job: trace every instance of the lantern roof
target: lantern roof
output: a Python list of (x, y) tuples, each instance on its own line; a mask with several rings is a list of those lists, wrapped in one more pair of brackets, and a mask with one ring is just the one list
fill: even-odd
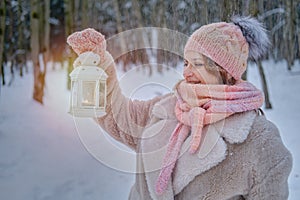
[(104, 70), (99, 67), (95, 66), (78, 66), (80, 67), (76, 67), (70, 74), (71, 79), (73, 80), (77, 79), (90, 80), (106, 80), (108, 76), (107, 75), (104, 71)]

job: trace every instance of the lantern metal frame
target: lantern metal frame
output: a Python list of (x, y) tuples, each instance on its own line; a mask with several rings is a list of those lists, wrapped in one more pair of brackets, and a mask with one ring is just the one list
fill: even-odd
[[(71, 89), (70, 104), (69, 113), (76, 117), (100, 117), (106, 114), (105, 110), (106, 106), (106, 96), (107, 90), (106, 85), (107, 75), (104, 70), (99, 67), (95, 66), (78, 66), (70, 73), (71, 83)], [(87, 84), (92, 84), (93, 93), (91, 95), (94, 97), (91, 99), (84, 99), (84, 95), (89, 86)]]

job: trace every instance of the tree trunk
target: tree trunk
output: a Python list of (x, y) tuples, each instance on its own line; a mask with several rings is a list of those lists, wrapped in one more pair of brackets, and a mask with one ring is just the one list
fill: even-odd
[(18, 11), (17, 15), (19, 20), (18, 25), (18, 46), (16, 54), (16, 59), (17, 65), (19, 69), (19, 73), (22, 78), (23, 74), (23, 66), (25, 62), (23, 55), (24, 55), (23, 52), (23, 24), (24, 24), (23, 20), (20, 19), (23, 17), (21, 17), (23, 10), (22, 5), (22, 1), (20, 0), (18, 0)]
[[(74, 0), (64, 0), (65, 14), (65, 29), (66, 37), (70, 35), (74, 30), (74, 14), (75, 4)], [(75, 59), (75, 55), (71, 48), (67, 45), (66, 47), (67, 57), (67, 72), (68, 70), (67, 77), (67, 88), (70, 89), (71, 87), (71, 81), (69, 75), (73, 69), (73, 63)]]
[[(113, 5), (116, 17), (117, 27), (117, 31), (118, 33), (122, 33), (123, 31), (122, 23), (121, 18), (121, 14), (120, 12), (118, 0), (113, 0)], [(128, 52), (124, 52), (126, 51), (126, 44), (122, 34), (120, 34), (119, 39), (120, 37), (120, 44), (121, 52), (119, 53), (116, 54), (118, 55), (122, 55)], [(126, 71), (127, 71), (127, 65), (129, 64), (128, 57), (126, 54), (123, 56), (122, 57), (123, 70)]]
[(81, 20), (81, 14), (80, 16), (81, 11), (81, 7), (80, 2), (82, 0), (73, 0), (74, 2), (74, 9), (72, 13), (73, 13), (74, 23), (73, 22), (74, 27), (73, 27), (74, 29), (72, 30), (76, 31), (80, 29), (81, 28), (81, 24), (79, 23), (83, 22)]
[[(136, 63), (146, 63), (149, 69), (149, 75), (153, 74), (152, 73), (152, 68), (150, 64), (149, 65), (149, 61), (147, 53), (147, 49), (144, 48), (144, 49), (137, 50), (134, 54), (134, 59), (132, 60)], [(139, 1), (135, 0), (132, 0), (132, 2), (133, 14), (136, 20), (136, 24), (138, 28), (142, 28), (143, 26), (143, 19), (141, 13), (141, 6), (139, 5)], [(145, 46), (144, 36), (140, 34), (136, 35), (136, 38), (133, 38), (133, 40), (137, 40), (133, 43), (139, 43), (140, 45), (138, 46)], [(137, 49), (136, 47), (135, 49)]]
[[(4, 75), (3, 64), (4, 46), (5, 29), (5, 25), (6, 11), (5, 0), (1, 0), (0, 3), (0, 73), (3, 85), (5, 84)], [(1, 87), (1, 82), (0, 85)]]
[(89, 27), (89, 17), (88, 8), (88, 4), (91, 2), (87, 0), (84, 0), (80, 3), (82, 3), (81, 21), (81, 28), (84, 29)]
[(299, 20), (300, 16), (300, 13), (297, 13), (296, 16), (297, 16), (295, 20), (296, 20), (296, 37), (295, 35), (297, 44), (297, 49), (295, 57), (298, 58), (300, 57), (300, 18)]
[[(244, 2), (244, 5), (246, 9), (244, 10), (243, 11), (243, 12), (245, 15), (246, 16), (250, 14), (252, 16), (256, 17), (258, 13), (258, 4), (257, 0), (253, 0), (253, 1), (248, 0)], [(242, 75), (242, 80), (247, 80), (247, 70), (248, 72), (247, 67), (245, 71)]]
[(202, 12), (201, 20), (202, 24), (208, 24), (208, 9), (207, 2), (206, 0), (202, 0), (201, 3), (201, 14)]
[[(171, 29), (176, 30), (180, 29), (178, 27), (179, 14), (176, 10), (179, 2), (177, 1), (172, 1), (172, 5), (171, 3), (172, 8), (172, 12), (174, 13), (171, 19), (172, 20), (171, 23), (172, 24)], [(164, 8), (165, 12), (167, 11)], [(153, 15), (155, 15), (154, 11), (153, 14)], [(155, 16), (153, 16), (153, 17), (154, 18)]]
[(267, 84), (265, 75), (261, 61), (257, 61), (258, 69), (259, 69), (259, 73), (260, 75), (263, 88), (263, 90), (265, 97), (265, 108), (268, 109), (272, 109), (272, 105), (271, 104), (268, 90), (268, 86)]
[[(156, 5), (155, 7), (155, 11), (153, 11), (153, 15), (154, 21), (153, 19), (154, 24), (152, 24), (156, 27), (159, 27), (166, 28), (165, 14), (165, 7), (164, 2), (163, 0), (159, 0)], [(163, 64), (167, 64), (165, 63), (169, 60), (168, 58), (169, 52), (166, 52), (166, 50), (160, 49), (156, 49), (156, 57), (158, 65), (157, 66), (157, 71), (161, 73), (163, 70)], [(159, 42), (159, 38), (155, 37), (158, 41), (154, 42), (157, 43)], [(176, 2), (172, 2), (172, 5), (173, 7), (175, 3), (177, 6)], [(174, 13), (174, 18), (176, 15), (176, 11)], [(172, 9), (176, 10), (176, 7), (175, 7)], [(153, 39), (155, 39), (154, 36)]]
[(248, 16), (249, 14), (249, 6), (250, 0), (244, 0), (243, 2), (242, 15), (244, 16)]
[[(6, 55), (7, 63), (10, 62), (10, 80), (8, 81), (8, 85), (9, 87), (12, 83), (15, 77), (14, 69), (15, 65), (15, 53), (14, 55), (15, 50), (15, 46), (11, 44), (8, 49), (5, 53)], [(8, 38), (14, 38), (14, 22), (11, 20), (14, 20), (15, 12), (14, 14), (13, 6), (14, 2), (12, 1), (10, 1), (9, 9), (7, 9), (8, 14), (7, 14), (9, 21), (9, 26), (6, 27), (7, 31), (6, 29), (7, 34), (6, 32)], [(8, 6), (8, 2), (6, 2), (7, 7)]]
[(31, 56), (33, 64), (34, 70), (34, 82), (33, 99), (42, 104), (43, 104), (44, 89), (45, 81), (45, 72), (41, 70), (40, 66), (39, 57), (40, 50), (39, 37), (39, 33), (40, 29), (39, 29), (41, 13), (39, 11), (40, 6), (38, 0), (32, 0), (30, 1), (31, 9), (30, 21), (31, 37), (30, 43), (31, 51)]
[(222, 15), (221, 17), (222, 21), (228, 21), (228, 20), (230, 17), (231, 10), (231, 6), (232, 2), (227, 0), (223, 0), (223, 5), (222, 7), (223, 9), (221, 13), (223, 13), (220, 15)]
[(41, 38), (43, 42), (42, 41), (43, 46), (42, 48), (43, 56), (43, 62), (45, 75), (47, 70), (47, 65), (50, 59), (50, 25), (49, 21), (50, 17), (50, 0), (44, 0), (44, 14), (43, 19), (44, 22), (42, 27), (40, 27), (44, 30), (40, 32), (43, 32), (43, 37)]
[(96, 1), (98, 0), (90, 0), (89, 7), (90, 14), (89, 19), (90, 22), (89, 23), (92, 27), (96, 27), (99, 26), (100, 23), (100, 26), (105, 23), (102, 22), (102, 20), (98, 20), (95, 16), (97, 16), (98, 12), (98, 9), (96, 7), (96, 3), (97, 5)]
[(286, 10), (287, 15), (286, 19), (287, 23), (286, 32), (286, 39), (285, 44), (287, 45), (287, 49), (285, 50), (288, 70), (290, 71), (294, 63), (294, 56), (295, 32), (295, 24), (294, 22), (296, 18), (293, 4), (293, 0), (289, 0), (285, 2), (287, 3), (286, 4), (287, 12)]

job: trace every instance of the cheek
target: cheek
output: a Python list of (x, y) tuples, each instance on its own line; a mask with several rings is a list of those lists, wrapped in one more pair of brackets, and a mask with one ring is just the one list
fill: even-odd
[(198, 79), (202, 79), (202, 75), (201, 71), (195, 70), (194, 70), (193, 74), (194, 72), (194, 77)]
[(197, 70), (199, 71), (195, 70), (194, 73), (194, 78), (202, 82), (203, 83), (211, 83), (213, 82), (214, 84), (215, 80), (215, 76), (206, 71), (203, 67), (202, 69)]
[(213, 74), (206, 71), (206, 72), (203, 73), (203, 78), (206, 83), (215, 84), (219, 84), (220, 82), (219, 78), (218, 78), (217, 74)]
[(186, 76), (190, 76), (192, 73), (192, 69), (191, 71), (190, 67), (185, 67), (183, 71), (183, 75)]

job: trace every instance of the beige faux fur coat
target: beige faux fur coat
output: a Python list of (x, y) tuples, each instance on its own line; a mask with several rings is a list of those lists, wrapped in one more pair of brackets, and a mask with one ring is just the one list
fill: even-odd
[(252, 111), (236, 114), (216, 123), (204, 127), (205, 138), (198, 152), (191, 155), (187, 150), (190, 138), (185, 141), (170, 182), (167, 189), (163, 195), (157, 196), (155, 192), (155, 181), (157, 180), (168, 140), (178, 121), (175, 116), (174, 109), (176, 98), (173, 94), (158, 97), (148, 101), (133, 101), (123, 96), (117, 80), (113, 63), (106, 70), (108, 76), (107, 114), (103, 117), (96, 119), (103, 129), (117, 140), (125, 144), (137, 152), (137, 170), (136, 181), (130, 192), (129, 199), (135, 200), (166, 199), (190, 200), (197, 199), (226, 200), (244, 199), (267, 200), (280, 200), (288, 198), (288, 185), (287, 181), (292, 165), (292, 158), (290, 153), (283, 144), (276, 126), (266, 119), (264, 115), (260, 115), (258, 111)]

